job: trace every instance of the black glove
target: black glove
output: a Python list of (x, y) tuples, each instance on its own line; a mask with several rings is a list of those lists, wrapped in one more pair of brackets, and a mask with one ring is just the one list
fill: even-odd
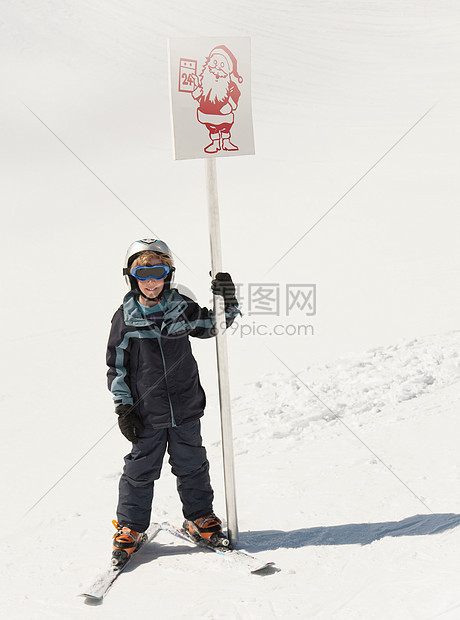
[(232, 305), (236, 302), (235, 290), (235, 286), (229, 273), (223, 272), (218, 272), (211, 283), (211, 290), (214, 295), (220, 295), (224, 297), (225, 307)]
[(125, 405), (121, 404), (116, 407), (115, 411), (118, 416), (118, 424), (121, 432), (128, 440), (134, 444), (138, 442), (136, 431), (140, 431), (144, 430), (144, 426), (137, 414), (136, 414), (132, 405)]

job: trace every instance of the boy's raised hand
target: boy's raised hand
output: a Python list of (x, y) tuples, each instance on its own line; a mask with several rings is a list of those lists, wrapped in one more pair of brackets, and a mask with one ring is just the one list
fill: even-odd
[(235, 291), (235, 286), (229, 273), (223, 272), (218, 272), (211, 283), (211, 290), (214, 295), (220, 295), (224, 297), (224, 302), (226, 306), (233, 304), (236, 300)]
[(132, 405), (125, 405), (121, 404), (116, 407), (115, 411), (118, 416), (118, 424), (121, 432), (129, 441), (135, 444), (139, 441), (136, 434), (136, 430), (140, 431), (144, 430), (144, 426), (137, 414), (136, 414)]

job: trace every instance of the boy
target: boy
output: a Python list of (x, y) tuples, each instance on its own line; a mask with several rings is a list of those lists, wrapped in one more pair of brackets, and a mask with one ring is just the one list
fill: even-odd
[[(209, 465), (200, 432), (200, 419), (205, 409), (205, 393), (200, 383), (197, 364), (192, 354), (189, 337), (209, 338), (215, 335), (214, 314), (179, 292), (172, 285), (174, 269), (171, 251), (163, 240), (145, 239), (133, 243), (128, 249), (123, 272), (130, 289), (113, 318), (107, 351), (108, 386), (113, 395), (120, 431), (133, 444), (131, 453), (126, 456), (124, 469), (120, 480), (116, 527), (117, 531), (113, 539), (112, 564), (121, 568), (141, 542), (143, 533), (149, 525), (153, 496), (154, 481), (159, 478), (164, 455), (167, 448), (172, 471), (177, 478), (177, 489), (183, 506), (184, 526), (192, 536), (201, 537), (213, 545), (226, 544), (220, 521), (212, 511), (213, 494), (209, 474)], [(213, 293), (224, 297), (227, 328), (239, 313), (233, 281), (228, 273), (218, 273), (211, 285)]]

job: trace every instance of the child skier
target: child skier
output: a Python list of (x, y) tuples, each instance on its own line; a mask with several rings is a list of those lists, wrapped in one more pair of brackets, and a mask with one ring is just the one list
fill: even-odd
[[(192, 354), (189, 337), (209, 338), (215, 335), (215, 322), (213, 313), (179, 292), (172, 285), (175, 270), (170, 249), (162, 240), (146, 239), (132, 243), (128, 250), (123, 272), (130, 289), (113, 317), (107, 350), (108, 386), (113, 395), (120, 430), (133, 445), (130, 453), (124, 458), (125, 464), (119, 484), (117, 521), (112, 521), (117, 530), (113, 539), (112, 564), (120, 568), (138, 547), (149, 524), (153, 497), (154, 481), (159, 478), (164, 455), (167, 449), (173, 474), (177, 477), (177, 488), (182, 504), (185, 528), (192, 536), (201, 537), (213, 545), (226, 544), (220, 521), (213, 512), (213, 494), (209, 474), (209, 465), (200, 432), (200, 419), (205, 409), (205, 393), (200, 383), (197, 364)], [(228, 273), (218, 273), (211, 285), (213, 293), (224, 297), (227, 328), (239, 313), (233, 281)]]

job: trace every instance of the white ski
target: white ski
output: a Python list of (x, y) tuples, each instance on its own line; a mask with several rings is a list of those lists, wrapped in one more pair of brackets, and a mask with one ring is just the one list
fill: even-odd
[(274, 562), (265, 562), (254, 556), (250, 555), (243, 551), (235, 549), (231, 549), (223, 547), (215, 547), (204, 541), (197, 541), (191, 537), (183, 530), (174, 526), (168, 522), (163, 522), (161, 525), (161, 529), (181, 539), (203, 548), (214, 552), (225, 557), (241, 566), (247, 568), (252, 574), (274, 565)]
[[(99, 575), (89, 587), (89, 588), (79, 595), (90, 601), (102, 601), (118, 576), (125, 570), (126, 566), (130, 565), (133, 555), (132, 553), (125, 565), (121, 568), (116, 568), (111, 566)], [(158, 533), (162, 529), (160, 523), (152, 523), (144, 534), (144, 538), (135, 553), (137, 553), (142, 549), (144, 545), (151, 541)]]

